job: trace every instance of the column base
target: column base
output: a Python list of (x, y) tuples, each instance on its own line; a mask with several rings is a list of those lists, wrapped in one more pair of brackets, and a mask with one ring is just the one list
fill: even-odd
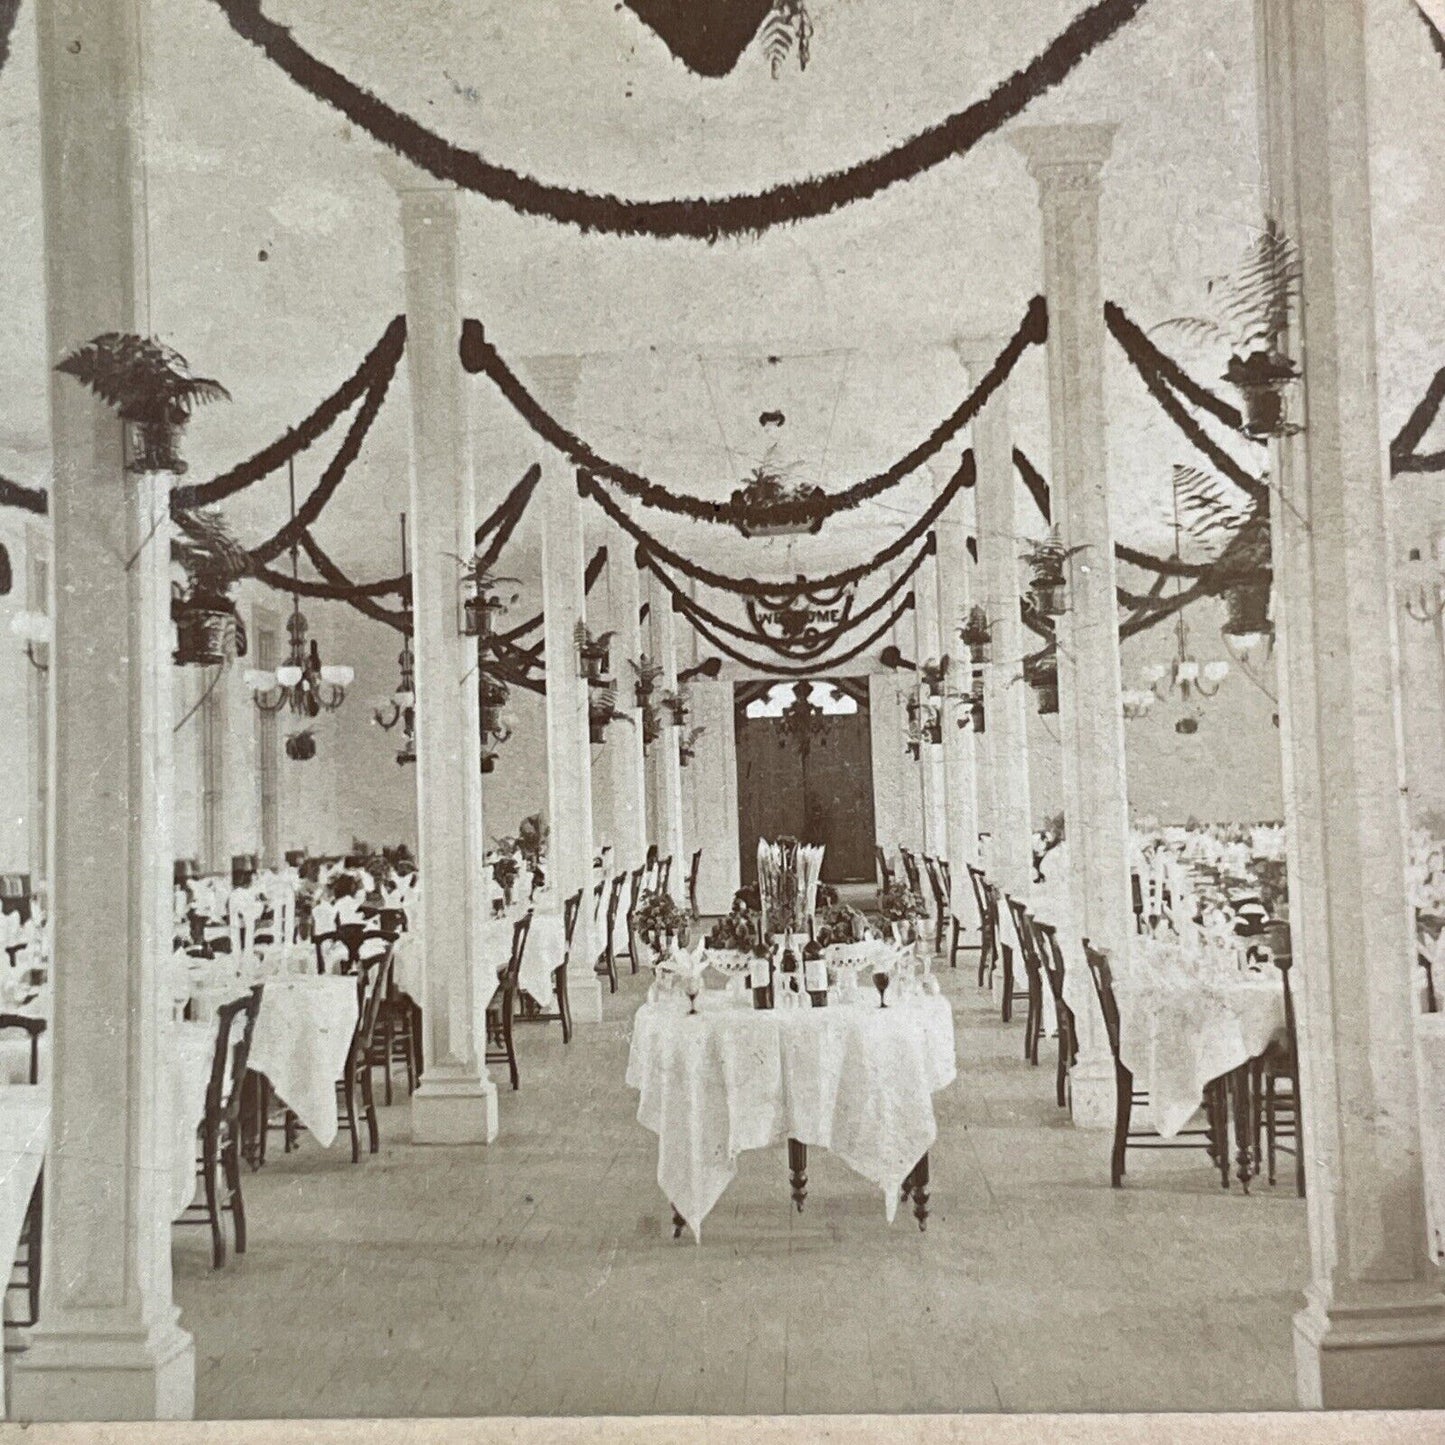
[(495, 1083), (487, 1076), (435, 1078), (430, 1069), (411, 1097), (412, 1142), (416, 1144), (458, 1145), (491, 1143), (497, 1138), (499, 1127), (498, 1092)]
[(1098, 1056), (1081, 1053), (1069, 1073), (1069, 1089), (1071, 1120), (1076, 1127), (1088, 1129), (1110, 1129), (1114, 1126), (1116, 1109), (1116, 1079), (1113, 1059), (1108, 1053)]
[(148, 1330), (126, 1326), (108, 1330), (101, 1326), (68, 1328), (60, 1311), (61, 1323), (33, 1328), (26, 1349), (16, 1357), (9, 1384), (8, 1419), (22, 1421), (98, 1421), (191, 1420), (195, 1413), (195, 1357), (192, 1337), (175, 1322)]
[(1437, 1409), (1445, 1407), (1445, 1294), (1423, 1282), (1373, 1286), (1367, 1297), (1324, 1303), (1313, 1288), (1307, 1291), (1305, 1307), (1294, 1317), (1294, 1329), (1298, 1403), (1305, 1409)]

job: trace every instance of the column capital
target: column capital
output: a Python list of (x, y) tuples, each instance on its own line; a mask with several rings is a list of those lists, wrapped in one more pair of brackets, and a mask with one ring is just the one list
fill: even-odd
[(1097, 189), (1101, 169), (1109, 158), (1118, 126), (1114, 123), (1097, 123), (1023, 127), (1012, 132), (1011, 139), (1015, 147), (1025, 156), (1029, 171), (1044, 192)]

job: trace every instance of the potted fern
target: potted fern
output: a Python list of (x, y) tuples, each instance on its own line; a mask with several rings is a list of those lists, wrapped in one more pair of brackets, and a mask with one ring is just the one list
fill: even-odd
[(963, 626), (958, 631), (959, 637), (968, 648), (971, 662), (975, 665), (988, 664), (991, 660), (991, 626), (985, 609), (976, 603), (971, 609)]
[(590, 689), (588, 697), (588, 717), (590, 741), (594, 746), (604, 743), (606, 730), (613, 722), (622, 721), (631, 724), (633, 720), (630, 714), (616, 707), (616, 691), (611, 685)]
[(575, 644), (578, 650), (581, 672), (591, 688), (605, 686), (609, 680), (610, 664), (610, 642), (615, 633), (609, 630), (596, 637), (591, 634), (584, 621), (578, 621), (574, 633)]
[(215, 379), (194, 376), (184, 356), (153, 338), (112, 331), (98, 336), (66, 355), (54, 369), (72, 377), (95, 393), (130, 428), (132, 457), (126, 469), (135, 473), (167, 472), (178, 476), (187, 470), (178, 452), (180, 437), (195, 408), (212, 401), (229, 399), (229, 392)]
[(250, 571), (250, 556), (230, 530), (218, 509), (179, 512), (176, 517), (177, 533), (172, 542), (172, 556), (184, 572), (185, 581), (173, 584), (171, 610), (176, 629), (175, 665), (204, 666), (223, 664), (246, 653), (245, 632), (237, 615), (234, 591), (238, 581)]
[(650, 746), (659, 737), (661, 724), (658, 707), (653, 697), (663, 672), (662, 666), (644, 654), (638, 660), (628, 659), (635, 676), (634, 688), (636, 704), (642, 715), (643, 739), (645, 747)]
[(792, 484), (787, 479), (785, 471), (766, 459), (749, 473), (740, 487), (734, 490), (731, 497), (732, 507), (742, 514), (737, 520), (739, 531), (746, 537), (820, 532), (823, 523), (823, 517), (794, 519), (781, 510), (824, 498), (823, 490), (815, 485)]
[(706, 731), (706, 726), (698, 726), (691, 729), (684, 738), (679, 740), (679, 757), (681, 767), (687, 767), (695, 759), (697, 742)]
[(470, 563), (463, 564), (461, 581), (472, 590), (463, 599), (463, 635), (471, 637), (487, 637), (494, 631), (494, 624), (518, 599), (521, 593), (514, 591), (507, 597), (503, 597), (498, 590), (507, 585), (521, 586), (517, 579), (509, 577), (496, 577), (478, 570), (477, 563), (474, 558)]
[(1056, 715), (1059, 709), (1057, 658), (1052, 649), (1029, 656), (1024, 662), (1024, 680), (1034, 690), (1039, 714), (1043, 716)]
[(1230, 350), (1222, 379), (1237, 390), (1243, 403), (1245, 433), (1260, 440), (1283, 435), (1289, 430), (1285, 417), (1285, 387), (1301, 374), (1292, 359), (1280, 349), (1288, 333), (1292, 308), (1300, 288), (1301, 272), (1297, 248), (1271, 218), (1234, 273), (1209, 281), (1207, 290), (1214, 303), (1213, 316), (1170, 318), (1154, 330), (1174, 330), (1200, 341), (1224, 343)]
[(1066, 591), (1065, 564), (1070, 557), (1081, 551), (1081, 547), (1065, 548), (1057, 528), (1052, 528), (1044, 539), (1029, 543), (1022, 557), (1030, 572), (1029, 585), (1030, 600), (1036, 612), (1048, 616), (1061, 616), (1066, 610)]

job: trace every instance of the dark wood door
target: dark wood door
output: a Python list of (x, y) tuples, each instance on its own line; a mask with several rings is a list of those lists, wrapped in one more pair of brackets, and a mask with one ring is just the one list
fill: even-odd
[(867, 679), (834, 680), (833, 686), (856, 703), (856, 711), (824, 718), (806, 748), (786, 735), (778, 719), (747, 717), (748, 705), (768, 693), (772, 683), (737, 684), (735, 691), (740, 849), (743, 881), (755, 883), (757, 839), (789, 836), (826, 846), (821, 877), (828, 882), (871, 882), (874, 877), (875, 824)]

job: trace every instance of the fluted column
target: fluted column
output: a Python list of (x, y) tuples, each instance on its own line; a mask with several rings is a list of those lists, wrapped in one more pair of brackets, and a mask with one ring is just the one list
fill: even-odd
[[(574, 1017), (599, 1023), (602, 1016), (602, 993), (594, 962), (601, 947), (593, 917), (593, 826), (588, 692), (576, 640), (577, 625), (586, 621), (585, 548), (581, 501), (573, 471), (560, 459), (547, 459), (539, 492), (542, 527), (542, 578), (546, 672), (547, 755), (551, 825), (549, 864), (559, 902), (581, 889), (583, 895), (569, 960), (568, 985)], [(527, 371), (550, 412), (570, 421), (581, 377), (581, 359), (573, 356), (557, 356), (530, 361)]]
[[(969, 526), (964, 492), (959, 492), (938, 522), (936, 572), (940, 655), (951, 659), (944, 681), (941, 736), (942, 777), (945, 833), (938, 855), (949, 860), (951, 874), (963, 880), (965, 867), (978, 862), (979, 806), (975, 735), (972, 730), (971, 709), (961, 698), (973, 690), (973, 670), (968, 649), (958, 636), (971, 604), (973, 562), (967, 549)], [(943, 489), (953, 468), (951, 463), (934, 468), (934, 495)]]
[[(128, 475), (122, 424), (74, 379), (50, 373), (53, 549), (54, 849), (51, 882), (55, 959), (50, 1034), (53, 1078), (44, 1203), (41, 1321), (14, 1364), (10, 1418), (86, 1421), (189, 1418), (194, 1414), (194, 1348), (173, 1304), (170, 1251), (170, 1129), (161, 1064), (163, 995), (156, 965), (170, 954), (172, 829), (172, 632), (169, 609), (169, 474)], [(53, 359), (101, 333), (148, 331), (147, 303), (135, 256), (132, 201), (142, 160), (131, 126), (141, 104), (133, 10), (72, 0), (41, 0), (37, 7), (48, 356)]]
[(1354, 0), (1258, 0), (1256, 10), (1266, 214), (1298, 248), (1303, 280), (1300, 317), (1283, 344), (1304, 365), (1302, 429), (1272, 445), (1273, 543), (1290, 910), (1298, 1023), (1311, 1277), (1295, 1327), (1298, 1399), (1306, 1407), (1395, 1409), (1445, 1406), (1445, 1299), (1426, 1247), (1413, 1014), (1414, 939), (1405, 881), (1406, 789), (1400, 750), (1399, 650), (1390, 572), (1393, 557), (1377, 396), (1364, 11)]
[(631, 718), (631, 723), (615, 723), (607, 731), (602, 757), (610, 779), (611, 836), (616, 869), (629, 871), (643, 864), (647, 848), (646, 779), (641, 713), (637, 706), (633, 672), (628, 663), (640, 657), (644, 648), (639, 620), (641, 580), (635, 559), (632, 539), (614, 524), (609, 527), (606, 581), (608, 608), (607, 627), (615, 632), (611, 645), (612, 674), (616, 683), (616, 707)]
[(404, 261), (412, 457), (410, 524), (412, 544), (418, 863), (421, 879), (419, 932), (423, 942), (423, 1078), (411, 1102), (413, 1139), (419, 1143), (473, 1143), (493, 1141), (497, 1132), (497, 1091), (486, 1070), (482, 1013), (495, 985), (496, 958), (486, 957), (480, 939), (487, 908), (482, 865), (484, 841), (475, 645), (462, 634), (459, 615), (460, 584), (457, 558), (472, 555), (476, 515), (464, 381), (457, 354), (461, 310), (458, 293), (459, 243), (456, 191), (388, 159), (382, 164), (399, 197)]
[[(660, 858), (673, 857), (669, 890), (674, 899), (685, 899), (687, 865), (680, 757), (680, 732), (663, 708), (660, 733), (653, 746), (658, 827), (656, 839)], [(651, 643), (650, 654), (663, 669), (657, 685), (661, 693), (676, 692), (678, 684), (678, 620), (669, 596), (659, 584), (651, 588), (649, 624)]]
[[(1094, 945), (1123, 958), (1132, 933), (1126, 779), (1115, 574), (1106, 459), (1104, 393), (1105, 332), (1100, 272), (1099, 221), (1100, 175), (1112, 147), (1113, 125), (1069, 125), (1021, 128), (1013, 136), (1039, 186), (1043, 227), (1044, 280), (1049, 309), (1048, 362), (1053, 510), (1064, 547), (1080, 549), (1066, 562), (1067, 612), (1058, 622), (1058, 664), (1065, 814), (1071, 871), (1070, 891), (1075, 927)], [(1079, 1010), (1079, 1059), (1070, 1081), (1074, 1122), (1091, 1127), (1110, 1127), (1114, 1113), (1114, 1073), (1101, 1013), (1089, 1005)]]
[[(1028, 759), (1028, 725), (1029, 689), (1018, 680), (1022, 658), (1036, 645), (1023, 627), (1020, 611), (1019, 536), (1015, 515), (1016, 479), (1013, 465), (1008, 382), (1003, 383), (972, 423), (972, 441), (978, 473), (975, 491), (976, 535), (979, 557), (974, 601), (986, 611), (991, 630), (991, 663), (983, 669), (986, 728), (983, 764), (993, 805), (989, 820), (990, 868), (1001, 890), (1021, 898), (1031, 890), (1032, 820)], [(972, 377), (981, 375), (1003, 347), (1002, 337), (964, 341), (959, 348)]]

